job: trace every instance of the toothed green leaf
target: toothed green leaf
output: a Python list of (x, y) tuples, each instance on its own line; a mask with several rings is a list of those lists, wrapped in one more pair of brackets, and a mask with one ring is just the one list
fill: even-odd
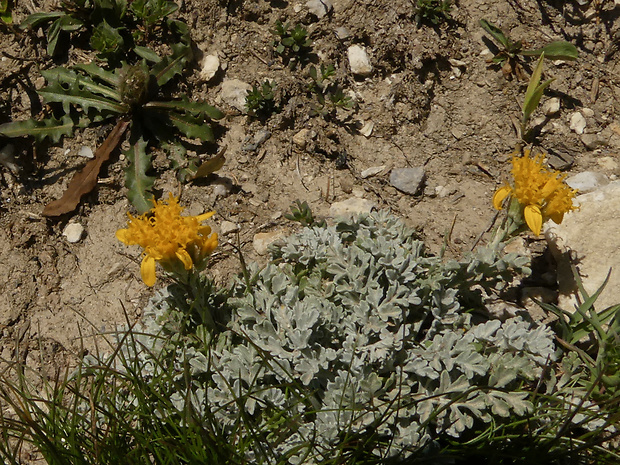
[(187, 44), (178, 43), (171, 46), (173, 51), (172, 55), (163, 58), (153, 66), (152, 71), (156, 78), (158, 86), (162, 86), (172, 79), (175, 76), (182, 73), (188, 60), (191, 59), (192, 55), (191, 47)]
[(16, 121), (7, 123), (0, 125), (0, 134), (7, 137), (33, 136), (37, 141), (41, 141), (48, 137), (56, 144), (62, 136), (68, 136), (72, 135), (74, 124), (70, 117), (66, 116), (59, 121), (53, 118), (46, 119), (41, 121), (37, 121), (32, 119), (24, 121)]
[(211, 142), (214, 141), (214, 136), (210, 126), (203, 118), (197, 118), (187, 114), (169, 113), (167, 116), (172, 124), (182, 132), (185, 136)]
[(50, 85), (39, 90), (38, 93), (48, 102), (58, 102), (63, 104), (63, 109), (65, 113), (69, 113), (71, 104), (82, 108), (86, 112), (91, 108), (101, 111), (107, 111), (119, 114), (123, 114), (128, 112), (128, 107), (115, 101), (93, 93), (85, 89), (80, 88), (80, 80), (78, 79), (66, 88), (58, 81), (52, 81)]
[(41, 72), (47, 81), (52, 83), (57, 82), (72, 85), (77, 82), (79, 87), (91, 92), (116, 100), (120, 102), (120, 95), (117, 90), (105, 85), (94, 82), (93, 80), (86, 76), (79, 75), (73, 71), (60, 67), (49, 70), (45, 70)]
[(147, 172), (151, 167), (151, 157), (146, 151), (147, 143), (142, 137), (132, 145), (130, 149), (124, 152), (130, 163), (125, 172), (125, 185), (128, 190), (127, 196), (138, 212), (142, 214), (149, 210), (152, 206), (151, 200), (153, 196), (150, 192), (152, 188), (155, 178), (147, 176)]
[(145, 105), (145, 107), (152, 108), (174, 110), (182, 110), (190, 113), (196, 115), (203, 113), (211, 119), (220, 119), (224, 117), (224, 113), (218, 109), (204, 102), (189, 102), (186, 97), (182, 100), (178, 101), (156, 102), (150, 102)]
[(118, 72), (118, 69), (114, 72), (107, 71), (96, 65), (96, 64), (92, 62), (87, 64), (78, 64), (74, 66), (74, 68), (83, 71), (91, 76), (91, 77), (96, 78), (106, 83), (112, 87), (118, 87), (121, 79)]

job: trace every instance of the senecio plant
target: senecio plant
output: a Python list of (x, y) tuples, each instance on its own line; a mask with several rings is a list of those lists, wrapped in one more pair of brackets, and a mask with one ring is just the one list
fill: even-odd
[[(252, 263), (227, 291), (220, 291), (200, 273), (218, 240), (203, 223), (212, 213), (184, 217), (178, 199), (171, 196), (166, 204), (155, 201), (149, 214), (129, 218), (129, 225), (117, 232), (118, 240), (143, 247), (142, 275), (146, 285), (154, 285), (157, 262), (174, 282), (155, 295), (137, 326), (118, 333), (111, 354), (89, 355), (64, 384), (55, 384), (46, 398), (23, 395), (24, 390), (0, 391), (22, 421), (10, 423), (0, 455), (11, 455), (10, 443), (29, 435), (50, 463), (117, 463), (130, 457), (133, 463), (336, 464), (438, 463), (455, 457), (494, 460), (498, 463), (595, 463), (615, 463), (620, 456), (604, 445), (618, 435), (620, 393), (612, 370), (618, 366), (617, 309), (596, 313), (591, 308), (596, 297), (586, 299), (579, 316), (562, 322), (559, 339), (550, 326), (533, 322), (525, 311), (501, 317), (487, 310), (487, 298), (504, 290), (516, 275), (529, 272), (527, 257), (502, 252), (504, 244), (519, 231), (504, 228), (494, 241), (457, 261), (429, 255), (415, 233), (387, 211), (366, 214), (331, 225), (307, 220), (307, 226), (271, 248), (271, 261), (262, 269)], [(556, 220), (572, 209), (573, 192), (562, 187), (562, 179), (542, 168), (541, 158), (513, 158), (514, 184), (502, 187), (493, 202), (509, 197), (531, 213)], [(582, 349), (576, 346), (594, 327), (601, 343)], [(599, 350), (595, 360), (585, 351)], [(606, 333), (601, 326), (613, 319)], [(68, 385), (72, 396), (62, 395)]]

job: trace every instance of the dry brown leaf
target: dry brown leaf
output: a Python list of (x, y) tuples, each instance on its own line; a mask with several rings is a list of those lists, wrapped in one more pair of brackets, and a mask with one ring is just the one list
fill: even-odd
[(82, 196), (92, 190), (96, 185), (99, 172), (103, 163), (109, 159), (111, 153), (118, 145), (129, 124), (129, 121), (121, 120), (117, 124), (100, 147), (96, 151), (93, 159), (86, 164), (83, 169), (76, 173), (61, 198), (50, 203), (45, 207), (42, 213), (45, 216), (58, 216), (73, 211), (77, 206)]

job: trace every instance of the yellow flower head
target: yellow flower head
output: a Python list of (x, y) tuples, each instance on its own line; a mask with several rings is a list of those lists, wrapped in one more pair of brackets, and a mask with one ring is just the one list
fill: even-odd
[(167, 202), (153, 200), (154, 207), (148, 212), (135, 218), (128, 212), (129, 221), (127, 229), (118, 229), (115, 236), (126, 245), (140, 245), (144, 250), (144, 256), (141, 266), (141, 275), (144, 282), (147, 286), (154, 286), (156, 279), (156, 262), (159, 261), (165, 269), (173, 269), (180, 262), (186, 270), (203, 263), (205, 258), (210, 255), (218, 243), (217, 234), (211, 234), (210, 226), (202, 226), (201, 223), (212, 216), (216, 212), (210, 212), (196, 216), (180, 216), (183, 207), (178, 204), (178, 199), (171, 194)]
[(523, 209), (522, 213), (527, 225), (535, 234), (539, 236), (544, 221), (551, 219), (558, 224), (562, 221), (564, 214), (577, 208), (573, 204), (573, 200), (577, 191), (571, 188), (563, 182), (566, 176), (561, 174), (557, 171), (546, 169), (543, 165), (543, 154), (530, 158), (530, 153), (527, 149), (523, 157), (512, 156), (512, 166), (513, 184), (501, 187), (493, 196), (493, 204), (497, 209), (501, 209), (504, 200), (509, 196), (517, 200)]

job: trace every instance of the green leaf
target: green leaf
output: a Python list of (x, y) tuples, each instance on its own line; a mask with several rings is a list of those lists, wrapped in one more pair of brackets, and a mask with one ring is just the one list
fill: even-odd
[(97, 55), (100, 58), (104, 58), (117, 53), (123, 48), (124, 40), (118, 29), (109, 25), (104, 19), (102, 22), (93, 29), (90, 41), (91, 47), (101, 53)]
[(48, 43), (47, 47), (47, 51), (48, 55), (53, 56), (55, 55), (57, 45), (61, 30), (60, 25), (61, 17), (53, 22), (47, 34)]
[(578, 49), (571, 43), (563, 41), (555, 41), (542, 48), (534, 50), (525, 50), (519, 53), (525, 56), (539, 56), (544, 54), (546, 58), (554, 60), (576, 60), (578, 57)]
[(151, 157), (146, 152), (147, 143), (141, 136), (139, 140), (132, 144), (131, 148), (124, 152), (130, 163), (125, 172), (125, 185), (128, 190), (128, 198), (140, 214), (147, 212), (153, 205), (151, 201), (153, 196), (150, 192), (154, 183), (154, 178), (147, 176), (147, 172), (151, 167)]
[(41, 141), (48, 137), (56, 144), (62, 136), (68, 136), (72, 135), (74, 124), (70, 117), (66, 116), (59, 121), (53, 118), (49, 118), (41, 121), (31, 119), (24, 121), (16, 121), (7, 123), (0, 125), (0, 134), (7, 137), (34, 136), (37, 141)]
[(12, 24), (13, 20), (11, 11), (9, 3), (9, 0), (0, 0), (0, 19), (6, 24)]
[(153, 66), (152, 71), (156, 78), (157, 84), (161, 87), (169, 81), (175, 76), (182, 73), (188, 60), (192, 57), (191, 47), (188, 45), (178, 43), (171, 46), (173, 51), (172, 55), (164, 57), (164, 58)]
[[(48, 82), (58, 82), (71, 85), (77, 82), (79, 87), (95, 93), (115, 100), (120, 102), (121, 99), (118, 90), (96, 83), (86, 76), (81, 76), (73, 71), (60, 67), (49, 70), (43, 70), (41, 73)], [(97, 66), (91, 63), (94, 66), (98, 68)]]
[[(74, 66), (74, 68), (85, 72), (91, 76), (100, 80), (108, 84), (112, 87), (116, 87), (120, 85), (120, 77), (118, 72), (113, 72), (107, 71), (98, 66), (95, 63), (91, 62), (87, 64), (78, 64)], [(116, 91), (119, 96), (120, 96), (120, 92)]]
[(212, 142), (215, 140), (210, 125), (201, 118), (197, 118), (187, 114), (169, 113), (168, 115), (169, 121), (187, 137), (199, 139), (205, 141)]
[(140, 57), (148, 61), (153, 63), (157, 63), (161, 61), (161, 57), (154, 52), (154, 51), (147, 47), (140, 46), (136, 46), (134, 49), (135, 53)]
[(169, 110), (182, 110), (196, 115), (203, 113), (210, 118), (217, 120), (224, 117), (224, 113), (218, 109), (204, 102), (190, 102), (186, 99), (178, 101), (157, 102), (157, 101), (145, 103), (145, 108), (149, 108)]
[(494, 38), (502, 45), (507, 49), (510, 48), (511, 43), (509, 39), (504, 35), (503, 31), (491, 23), (483, 19), (479, 21), (480, 26)]
[(48, 102), (59, 102), (63, 104), (63, 109), (65, 113), (69, 113), (72, 104), (82, 108), (86, 113), (91, 108), (101, 111), (106, 111), (118, 114), (123, 114), (128, 112), (128, 107), (118, 102), (93, 93), (79, 87), (79, 79), (72, 84), (70, 84), (68, 89), (62, 86), (61, 82), (55, 81), (50, 85), (39, 90), (38, 93)]
[(65, 15), (65, 13), (59, 12), (53, 12), (47, 13), (43, 12), (41, 13), (35, 13), (28, 16), (25, 20), (21, 22), (19, 26), (21, 29), (32, 28), (36, 27), (46, 22), (58, 19), (60, 17)]
[(544, 56), (544, 52), (540, 57), (533, 72), (525, 94), (523, 106), (522, 127), (524, 127), (534, 110), (536, 109), (545, 90), (555, 79), (550, 79), (539, 85), (542, 73)]

